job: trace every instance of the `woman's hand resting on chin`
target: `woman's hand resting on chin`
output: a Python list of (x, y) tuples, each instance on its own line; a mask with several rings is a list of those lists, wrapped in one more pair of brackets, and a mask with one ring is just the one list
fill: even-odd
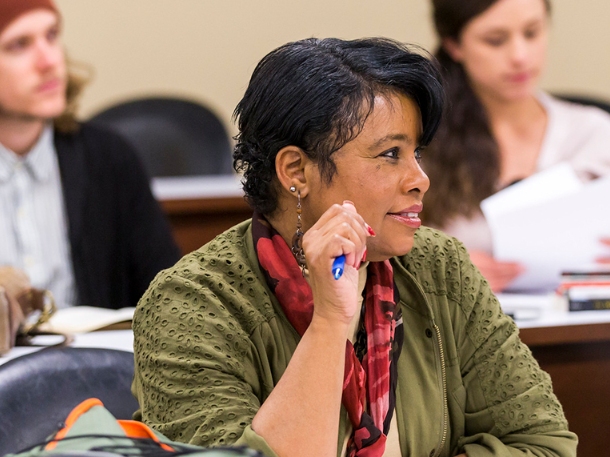
[[(371, 235), (370, 228), (356, 210), (352, 202), (346, 201), (341, 205), (332, 205), (305, 234), (303, 240), (303, 247), (307, 261), (309, 273), (309, 282), (312, 289), (314, 305), (314, 317), (350, 324), (359, 302), (358, 295), (358, 269), (362, 261), (366, 259), (366, 240)], [(331, 269), (334, 259), (341, 255), (345, 255), (346, 259), (344, 273), (338, 280), (334, 279)]]

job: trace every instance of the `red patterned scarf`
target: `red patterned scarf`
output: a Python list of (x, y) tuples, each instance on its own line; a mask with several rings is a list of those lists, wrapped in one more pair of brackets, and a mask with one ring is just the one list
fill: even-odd
[[(365, 352), (361, 363), (351, 342), (346, 342), (345, 366), (342, 402), (347, 411), (353, 430), (348, 442), (347, 453), (348, 457), (381, 457), (385, 449), (386, 438), (395, 408), (395, 396), (397, 377), (396, 366), (402, 345), (403, 329), (398, 302), (397, 291), (393, 281), (393, 271), (389, 261), (369, 263), (364, 293), (363, 318), (364, 330), (358, 340), (366, 340), (365, 347), (358, 352)], [(262, 215), (255, 213), (252, 220), (253, 238), (259, 262), (268, 282), (289, 321), (301, 336), (305, 332), (313, 316), (313, 303), (312, 292), (287, 244)]]

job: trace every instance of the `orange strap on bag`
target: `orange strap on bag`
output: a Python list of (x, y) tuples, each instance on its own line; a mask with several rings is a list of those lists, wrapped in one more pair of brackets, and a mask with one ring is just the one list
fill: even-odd
[(159, 444), (161, 448), (167, 451), (175, 451), (172, 447), (166, 444), (161, 442), (151, 429), (145, 424), (141, 422), (137, 421), (129, 420), (118, 420), (119, 425), (122, 427), (125, 432), (127, 437), (132, 438), (147, 438), (152, 440)]
[[(102, 402), (96, 398), (90, 398), (83, 401), (72, 410), (66, 419), (64, 427), (56, 434), (52, 441), (45, 446), (44, 450), (51, 450), (55, 449), (59, 441), (65, 438), (77, 420), (85, 413), (95, 406), (104, 406)], [(148, 426), (141, 422), (130, 420), (116, 420), (125, 433), (126, 438), (150, 439), (159, 444), (160, 447), (167, 451), (175, 451), (172, 447), (160, 441), (153, 431)]]

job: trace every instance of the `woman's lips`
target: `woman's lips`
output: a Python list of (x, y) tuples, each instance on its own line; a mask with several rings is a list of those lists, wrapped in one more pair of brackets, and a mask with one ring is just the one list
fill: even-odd
[(420, 227), (422, 223), (420, 217), (419, 219), (419, 214), (423, 209), (422, 205), (415, 205), (407, 209), (397, 213), (388, 213), (388, 216), (401, 223), (409, 227), (416, 229)]
[(530, 74), (526, 72), (522, 73), (514, 74), (508, 76), (508, 80), (513, 83), (523, 83), (527, 82), (530, 78)]
[(409, 227), (417, 229), (421, 226), (421, 219), (419, 218), (417, 213), (405, 213), (407, 214), (399, 213), (389, 213), (388, 215), (392, 218), (405, 225)]

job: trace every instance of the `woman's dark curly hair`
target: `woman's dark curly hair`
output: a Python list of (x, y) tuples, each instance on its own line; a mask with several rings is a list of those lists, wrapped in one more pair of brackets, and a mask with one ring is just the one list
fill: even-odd
[(431, 140), (440, 122), (444, 98), (440, 74), (434, 61), (423, 55), (423, 50), (388, 39), (374, 38), (351, 40), (311, 38), (286, 44), (266, 55), (256, 67), (244, 96), (235, 109), (234, 118), (238, 120), (239, 133), (235, 138), (237, 142), (233, 155), (233, 165), (236, 171), (244, 173), (243, 185), (247, 201), (257, 211), (263, 214), (271, 214), (277, 209), (278, 189), (275, 161), (278, 151), (289, 145), (299, 147), (318, 165), (325, 180), (330, 183), (336, 170), (332, 154), (358, 135), (372, 109), (375, 95), (397, 93), (407, 96), (416, 102), (420, 110), (423, 128), (420, 147), (426, 146)]

